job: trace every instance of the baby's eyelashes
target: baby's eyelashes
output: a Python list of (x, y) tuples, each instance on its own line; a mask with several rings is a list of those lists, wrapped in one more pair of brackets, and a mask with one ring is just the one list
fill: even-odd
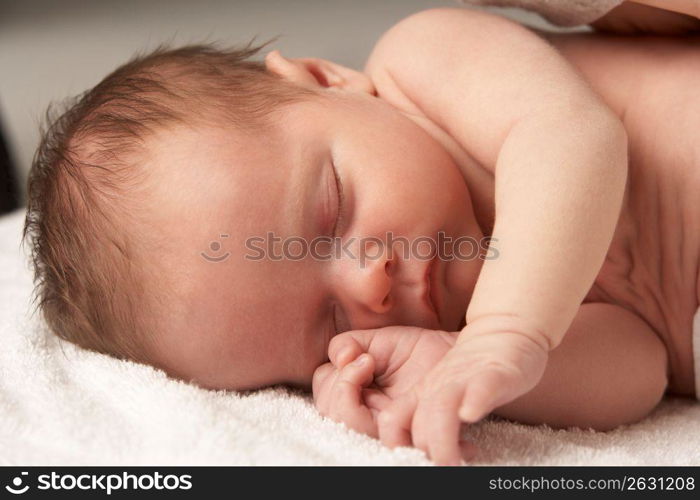
[(344, 212), (345, 200), (342, 182), (338, 173), (335, 163), (332, 163), (333, 173), (335, 178), (337, 203), (336, 212), (336, 218), (334, 222), (332, 234), (334, 238), (337, 237), (338, 233), (342, 227), (344, 220), (345, 213)]

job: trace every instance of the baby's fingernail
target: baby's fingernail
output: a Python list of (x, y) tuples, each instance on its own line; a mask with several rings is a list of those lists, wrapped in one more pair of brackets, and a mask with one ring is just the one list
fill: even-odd
[(460, 418), (465, 422), (474, 423), (482, 419), (487, 415), (483, 412), (473, 407), (463, 407), (459, 413)]
[(361, 355), (354, 361), (353, 361), (352, 365), (356, 366), (360, 366), (364, 364), (366, 362), (367, 358), (367, 356), (363, 355)]

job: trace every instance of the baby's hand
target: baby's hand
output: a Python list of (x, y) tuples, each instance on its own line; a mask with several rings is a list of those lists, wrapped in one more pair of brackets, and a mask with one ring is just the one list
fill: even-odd
[(321, 414), (340, 422), (357, 431), (392, 442), (397, 440), (383, 435), (402, 431), (391, 426), (385, 429), (378, 425), (377, 416), (396, 399), (414, 387), (454, 344), (457, 334), (404, 326), (394, 326), (373, 330), (359, 330), (347, 332), (334, 337), (329, 346), (329, 362), (316, 369), (313, 379), (313, 391), (315, 404)]
[(542, 377), (548, 357), (548, 344), (535, 335), (528, 335), (514, 328), (498, 328), (498, 318), (486, 318), (467, 325), (455, 345), (416, 386), (383, 408), (380, 420), (380, 436), (385, 444), (392, 446), (414, 445), (427, 453), (435, 463), (456, 465), (460, 463), (460, 422), (474, 423), (496, 408), (513, 400), (533, 389)]
[(331, 363), (327, 363), (321, 366), (315, 371), (312, 384), (313, 388), (314, 403), (321, 414), (339, 422), (356, 431), (372, 436), (377, 437), (376, 415), (387, 399), (381, 392), (367, 388), (373, 382), (375, 362), (371, 355), (363, 354), (341, 368), (337, 368)]

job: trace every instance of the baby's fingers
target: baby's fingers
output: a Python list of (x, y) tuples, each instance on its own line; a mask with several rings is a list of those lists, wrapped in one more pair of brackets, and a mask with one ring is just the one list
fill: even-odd
[(339, 334), (332, 338), (328, 348), (328, 353), (330, 362), (339, 369), (344, 367), (345, 365), (359, 357), (363, 353), (369, 351), (370, 344), (375, 335), (377, 330), (356, 330)]
[(372, 388), (364, 388), (362, 394), (365, 405), (369, 407), (372, 411), (380, 412), (390, 406), (394, 402), (385, 393), (380, 390)]
[(381, 442), (386, 446), (392, 448), (402, 446), (412, 446), (411, 429), (412, 421), (417, 402), (417, 398), (413, 390), (396, 399), (392, 404), (385, 408), (379, 413), (378, 420), (378, 431)]
[(312, 391), (314, 403), (319, 412), (323, 415), (327, 415), (328, 403), (335, 378), (337, 377), (337, 371), (331, 363), (325, 363), (317, 368), (313, 374), (312, 383)]
[(459, 438), (461, 423), (458, 415), (458, 411), (463, 391), (457, 386), (445, 388), (437, 393), (424, 394), (416, 409), (412, 426), (412, 433), (415, 447), (424, 450), (437, 465), (460, 465), (461, 461)]
[(351, 362), (359, 357), (364, 351), (360, 345), (355, 339), (348, 335), (349, 336), (338, 336), (334, 338), (329, 346), (329, 360), (336, 368), (341, 369)]
[(374, 362), (371, 356), (367, 354), (363, 354), (353, 362), (345, 366), (339, 373), (331, 390), (330, 402), (327, 416), (334, 420), (345, 423), (350, 429), (376, 437), (377, 433), (376, 426), (370, 410), (362, 399), (363, 388), (371, 383), (373, 379)]

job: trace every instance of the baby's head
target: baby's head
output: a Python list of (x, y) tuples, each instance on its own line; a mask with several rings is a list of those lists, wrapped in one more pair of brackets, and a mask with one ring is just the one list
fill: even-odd
[(479, 258), (444, 260), (434, 254), (438, 244), (450, 251), (456, 238), (481, 238), (465, 182), (449, 153), (415, 121), (378, 96), (370, 79), (362, 73), (319, 59), (289, 60), (272, 51), (263, 63), (250, 60), (261, 47), (226, 51), (198, 46), (155, 52), (124, 65), (82, 96), (46, 130), (32, 167), (25, 235), (31, 238), (39, 305), (51, 330), (64, 339), (93, 350), (154, 365), (177, 377), (211, 388), (247, 389), (280, 383), (309, 387), (314, 369), (326, 360), (328, 343), (337, 332), (402, 324), (454, 331), (460, 326), (480, 267)]

